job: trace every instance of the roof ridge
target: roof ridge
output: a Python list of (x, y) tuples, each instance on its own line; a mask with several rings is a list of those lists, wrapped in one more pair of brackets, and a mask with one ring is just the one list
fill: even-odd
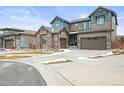
[(69, 21), (64, 18), (63, 18), (59, 16), (55, 16), (51, 22), (50, 21), (50, 25), (55, 19), (55, 18), (59, 18), (65, 21), (66, 22), (71, 23)]

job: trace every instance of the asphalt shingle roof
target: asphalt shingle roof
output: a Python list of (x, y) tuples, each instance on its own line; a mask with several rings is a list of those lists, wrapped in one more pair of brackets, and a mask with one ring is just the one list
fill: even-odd
[(83, 19), (72, 20), (71, 23), (73, 23), (85, 21), (89, 21), (91, 19), (87, 18), (81, 18)]

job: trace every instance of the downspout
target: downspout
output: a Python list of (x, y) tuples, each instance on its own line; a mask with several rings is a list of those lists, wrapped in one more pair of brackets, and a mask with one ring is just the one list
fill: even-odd
[(19, 33), (19, 49), (21, 49), (21, 35)]
[(111, 50), (113, 46), (111, 45), (113, 45), (112, 42), (112, 18), (111, 16), (110, 27), (110, 38), (111, 48)]
[(16, 45), (16, 34), (15, 37), (15, 50), (17, 48)]
[(2, 43), (1, 47), (3, 48), (3, 35), (1, 39), (1, 45)]

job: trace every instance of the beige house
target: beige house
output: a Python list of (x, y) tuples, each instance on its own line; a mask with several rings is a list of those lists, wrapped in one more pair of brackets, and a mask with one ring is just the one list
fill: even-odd
[(42, 27), (37, 31), (35, 35), (36, 35), (36, 47), (40, 49), (45, 49), (56, 48), (54, 49), (61, 48), (67, 48), (68, 46), (68, 31), (64, 28), (58, 31), (59, 32), (54, 32), (53, 33), (52, 28), (44, 26), (40, 26)]
[(94, 11), (86, 18), (84, 18), (76, 20), (68, 21), (60, 17), (56, 16), (51, 22), (52, 27), (48, 27), (42, 26), (38, 32), (37, 32), (36, 36), (37, 44), (37, 48), (67, 48), (71, 46), (73, 46), (82, 49), (110, 49), (115, 47), (116, 39), (116, 35), (117, 33), (116, 28), (118, 24), (117, 21), (117, 14), (112, 10), (103, 7), (99, 7)]
[(36, 48), (41, 49), (47, 49), (52, 47), (52, 29), (48, 27), (44, 26), (40, 26), (42, 27), (35, 33), (36, 39)]
[(52, 27), (42, 26), (41, 26), (39, 30), (37, 32), (33, 31), (22, 30), (18, 29), (8, 29), (10, 28), (1, 29), (0, 31), (4, 30), (3, 31), (3, 35), (1, 36), (0, 37), (0, 43), (2, 43), (2, 45), (1, 46), (5, 48), (30, 48), (45, 49), (49, 49), (53, 48), (55, 49), (72, 47), (76, 47), (80, 49), (110, 49), (115, 48), (116, 39), (117, 31), (116, 29), (118, 24), (117, 21), (117, 13), (112, 10), (102, 7), (98, 7), (97, 9), (90, 14), (89, 15), (87, 18), (85, 18), (74, 20), (69, 21), (57, 16), (50, 22), (51, 26)]
[(52, 39), (53, 43), (52, 41), (52, 47), (55, 48), (68, 48), (68, 35), (69, 35), (67, 30), (64, 28), (59, 31), (54, 33), (52, 33)]

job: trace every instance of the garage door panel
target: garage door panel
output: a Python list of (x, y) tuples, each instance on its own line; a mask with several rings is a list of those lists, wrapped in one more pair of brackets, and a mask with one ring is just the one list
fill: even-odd
[(104, 37), (94, 37), (92, 38), (81, 38), (81, 48), (84, 49), (106, 49), (106, 38)]
[(12, 40), (6, 40), (5, 43), (5, 48), (9, 49), (13, 49), (14, 47), (14, 41)]

